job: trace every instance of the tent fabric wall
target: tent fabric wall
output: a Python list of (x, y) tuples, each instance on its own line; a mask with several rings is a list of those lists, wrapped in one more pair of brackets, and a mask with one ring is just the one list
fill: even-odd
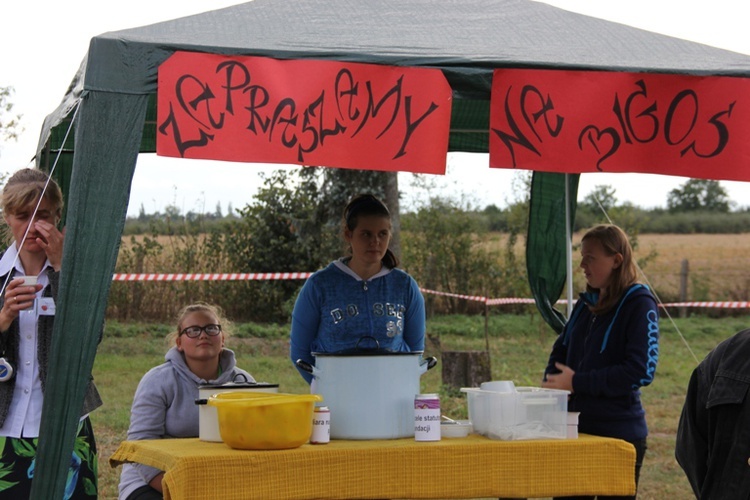
[(47, 385), (45, 392), (32, 498), (45, 499), (62, 497), (84, 395), (90, 377), (103, 323), (112, 272), (116, 262), (126, 211), (147, 105), (147, 96), (89, 92), (81, 102), (75, 137), (75, 156), (69, 196), (64, 254)]
[(529, 0), (298, 0), (257, 0), (240, 5), (139, 28), (106, 33), (92, 39), (88, 53), (61, 105), (45, 120), (38, 147), (38, 161), (49, 164), (63, 144), (51, 142), (79, 102), (81, 107), (76, 120), (72, 172), (61, 172), (70, 177), (66, 239), (55, 335), (56, 356), (51, 363), (41, 433), (40, 453), (33, 498), (60, 498), (68, 463), (73, 425), (92, 366), (123, 224), (137, 154), (146, 144), (142, 137), (145, 115), (154, 116), (148, 102), (156, 91), (158, 65), (177, 50), (283, 58), (321, 59), (442, 69), (453, 90), (454, 108), (450, 146), (451, 150), (485, 151), (492, 73), (495, 68), (516, 67), (658, 72), (703, 75), (750, 76), (750, 57), (648, 32), (570, 12)]
[[(565, 249), (570, 243), (566, 235), (566, 216), (572, 228), (575, 219), (577, 192), (579, 175), (542, 172), (534, 172), (532, 178), (526, 248), (526, 259), (529, 285), (540, 313), (547, 323), (557, 332), (561, 332), (566, 320), (564, 315), (553, 307), (561, 294), (566, 282), (568, 257)], [(567, 208), (565, 203), (566, 175), (569, 202)]]

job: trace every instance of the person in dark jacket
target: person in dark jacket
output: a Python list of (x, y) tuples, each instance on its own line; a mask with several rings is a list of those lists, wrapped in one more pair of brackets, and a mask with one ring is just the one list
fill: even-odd
[(579, 432), (622, 439), (634, 445), (636, 452), (635, 479), (636, 487), (646, 448), (647, 426), (639, 389), (653, 382), (658, 359), (659, 343), (658, 308), (656, 301), (647, 286), (637, 282), (637, 270), (627, 235), (615, 225), (601, 225), (593, 228), (584, 235), (581, 245), (581, 264), (587, 283), (587, 291), (581, 294), (566, 325), (554, 344), (544, 375), (542, 387), (571, 391), (567, 410), (579, 413)]
[(740, 332), (719, 344), (693, 371), (689, 384), (678, 428), (675, 451), (676, 459), (684, 471), (698, 499), (729, 500), (750, 499), (750, 329)]

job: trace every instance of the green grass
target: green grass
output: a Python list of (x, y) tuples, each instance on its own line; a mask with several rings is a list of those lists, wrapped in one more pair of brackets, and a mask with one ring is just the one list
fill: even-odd
[[(675, 319), (676, 327), (665, 317), (661, 321), (660, 361), (654, 383), (642, 391), (650, 429), (649, 446), (639, 488), (639, 499), (691, 498), (692, 494), (686, 479), (674, 459), (674, 440), (687, 382), (696, 362), (685, 344), (689, 345), (699, 361), (719, 342), (748, 325), (748, 317), (715, 319), (697, 316), (687, 319)], [(150, 368), (162, 362), (166, 347), (164, 337), (170, 328), (163, 325), (109, 323), (95, 361), (94, 376), (106, 405), (92, 414), (100, 455), (100, 499), (116, 499), (120, 468), (109, 468), (108, 459), (126, 435), (131, 401), (140, 378)], [(488, 327), (493, 380), (510, 379), (520, 386), (538, 386), (555, 335), (531, 309), (527, 315), (498, 314), (491, 316)], [(237, 335), (229, 340), (228, 346), (236, 352), (239, 366), (249, 370), (258, 381), (278, 383), (282, 392), (305, 393), (308, 387), (288, 360), (287, 325), (236, 325)], [(428, 340), (425, 354), (440, 357), (441, 351), (460, 350), (483, 350), (485, 346), (485, 319), (481, 316), (440, 316), (428, 320)], [(439, 364), (421, 377), (422, 391), (440, 393), (443, 413), (454, 418), (467, 418), (466, 400), (462, 393), (442, 386)]]

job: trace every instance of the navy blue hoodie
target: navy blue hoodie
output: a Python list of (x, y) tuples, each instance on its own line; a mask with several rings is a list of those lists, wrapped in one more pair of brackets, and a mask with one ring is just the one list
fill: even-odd
[(595, 304), (598, 299), (596, 294), (582, 293), (565, 327), (554, 344), (545, 373), (558, 373), (554, 362), (564, 363), (576, 372), (573, 378), (573, 390), (568, 405), (568, 411), (579, 412), (579, 431), (588, 434), (618, 438), (632, 441), (645, 438), (648, 433), (644, 410), (641, 404), (639, 388), (650, 384), (653, 380), (658, 359), (659, 343), (658, 308), (654, 298), (646, 285), (634, 284), (626, 292), (616, 306), (604, 314), (594, 315), (586, 304)]

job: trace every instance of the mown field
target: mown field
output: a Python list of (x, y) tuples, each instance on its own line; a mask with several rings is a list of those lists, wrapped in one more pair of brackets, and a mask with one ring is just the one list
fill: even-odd
[[(696, 364), (691, 350), (699, 360), (720, 341), (750, 324), (750, 317), (733, 317), (718, 319), (695, 316), (687, 319), (663, 320), (660, 361), (655, 382), (642, 392), (650, 428), (649, 447), (641, 482), (639, 499), (690, 498), (691, 494), (688, 484), (673, 457), (675, 433), (689, 375)], [(163, 339), (166, 328), (162, 325), (127, 325), (111, 324), (101, 345), (95, 364), (94, 375), (106, 405), (92, 414), (100, 451), (100, 499), (116, 498), (119, 469), (109, 467), (108, 459), (126, 435), (131, 399), (141, 375), (151, 367), (161, 362), (166, 348)], [(490, 318), (489, 329), (493, 379), (510, 379), (520, 386), (537, 386), (555, 335), (531, 309), (526, 315), (495, 314)], [(284, 326), (279, 326), (263, 338), (232, 338), (229, 346), (237, 353), (240, 366), (246, 368), (260, 381), (279, 383), (282, 391), (302, 394), (307, 388), (287, 357), (288, 347)], [(434, 341), (428, 342), (427, 353), (440, 358), (442, 350), (484, 350), (484, 321), (483, 317), (447, 316), (430, 319), (428, 329)], [(454, 418), (467, 418), (465, 396), (442, 385), (439, 365), (422, 376), (423, 392), (440, 392), (443, 413)]]

